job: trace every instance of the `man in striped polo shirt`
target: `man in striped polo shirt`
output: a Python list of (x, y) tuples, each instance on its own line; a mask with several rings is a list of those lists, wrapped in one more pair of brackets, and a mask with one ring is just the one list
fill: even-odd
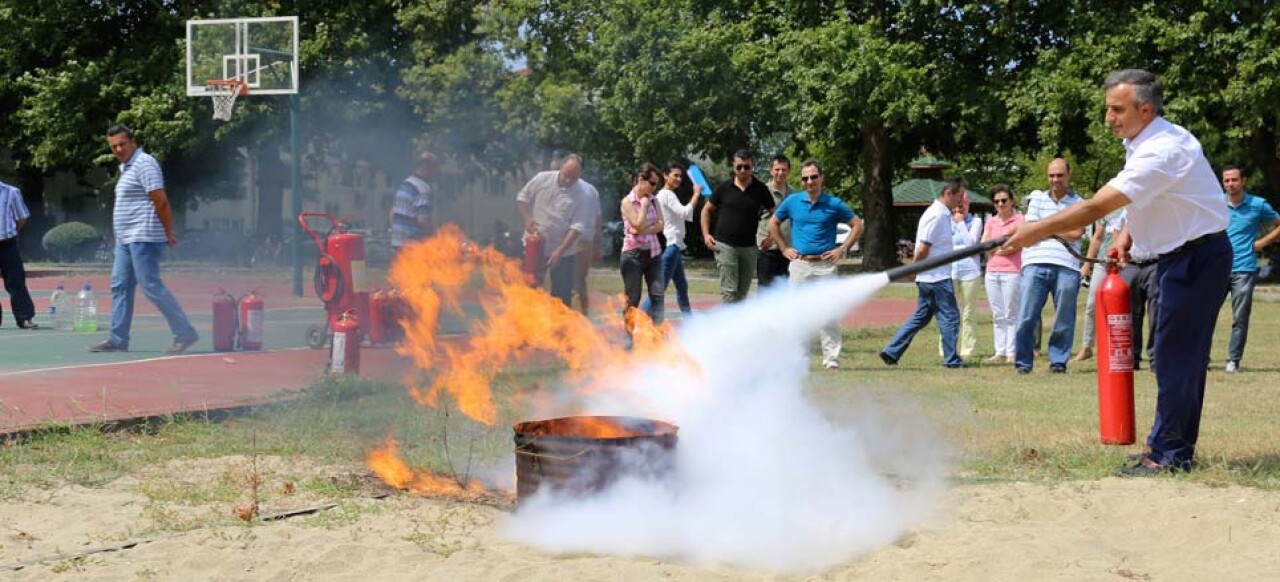
[(113, 226), (115, 239), (114, 260), (111, 278), (112, 312), (112, 329), (106, 340), (89, 348), (93, 352), (128, 351), (136, 285), (141, 285), (144, 294), (164, 316), (174, 337), (173, 344), (166, 350), (166, 354), (180, 354), (198, 340), (198, 335), (180, 306), (161, 281), (159, 269), (160, 257), (166, 244), (171, 247), (177, 244), (161, 169), (156, 159), (138, 147), (131, 130), (123, 125), (116, 125), (107, 130), (107, 142), (112, 152), (119, 161), (121, 172), (116, 184)]
[[(1080, 284), (1080, 261), (1062, 243), (1051, 239), (1040, 241), (1024, 249), (1022, 255), (1021, 300), (1015, 343), (1015, 366), (1019, 374), (1029, 374), (1033, 367), (1033, 352), (1043, 308), (1051, 295), (1054, 301), (1055, 317), (1049, 341), (1050, 373), (1065, 373), (1073, 344), (1077, 300)], [(1082, 200), (1070, 187), (1070, 169), (1067, 160), (1058, 157), (1048, 164), (1047, 173), (1050, 184), (1050, 191), (1033, 191), (1027, 198), (1026, 223), (1032, 223), (1046, 219), (1078, 203)], [(1076, 253), (1083, 234), (1083, 227), (1060, 233), (1072, 246)]]
[[(11, 308), (18, 328), (33, 329), (37, 327), (33, 321), (35, 309), (25, 282), (25, 272), (18, 244), (18, 234), (29, 218), (29, 212), (24, 203), (20, 190), (0, 181), (0, 278), (3, 278), (5, 291), (9, 294)], [(0, 323), (3, 319), (3, 310), (0, 308)]]

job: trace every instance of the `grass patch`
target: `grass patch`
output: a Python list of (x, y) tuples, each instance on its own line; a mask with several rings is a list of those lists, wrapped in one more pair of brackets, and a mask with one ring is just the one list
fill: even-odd
[[(909, 407), (928, 417), (957, 452), (959, 476), (979, 479), (1052, 481), (1094, 479), (1110, 476), (1145, 440), (1155, 410), (1156, 378), (1147, 368), (1135, 373), (1136, 444), (1130, 448), (1099, 444), (1097, 409), (1096, 360), (1070, 364), (1067, 375), (1049, 375), (1047, 359), (1037, 359), (1032, 375), (1019, 377), (1009, 365), (981, 365), (981, 360), (993, 354), (990, 316), (980, 316), (977, 325), (978, 351), (964, 370), (944, 370), (937, 352), (938, 333), (933, 325), (920, 333), (897, 367), (885, 367), (875, 355), (890, 339), (895, 329), (846, 330), (841, 373), (814, 375), (812, 394), (829, 410), (850, 404), (849, 400), (904, 398)], [(1280, 417), (1280, 391), (1276, 391), (1280, 354), (1266, 348), (1280, 341), (1280, 304), (1255, 302), (1243, 372), (1229, 376), (1222, 371), (1231, 324), (1229, 304), (1221, 312), (1214, 340), (1213, 362), (1209, 373), (1197, 455), (1198, 471), (1175, 478), (1212, 485), (1241, 485), (1280, 490), (1280, 456), (1275, 443), (1275, 418)]]

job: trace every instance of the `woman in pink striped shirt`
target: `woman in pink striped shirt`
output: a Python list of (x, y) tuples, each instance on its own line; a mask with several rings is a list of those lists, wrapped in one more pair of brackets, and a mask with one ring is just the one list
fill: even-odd
[[(1013, 363), (1015, 355), (1015, 338), (1018, 321), (1020, 294), (1021, 250), (1006, 250), (1002, 247), (991, 252), (988, 259), (985, 283), (989, 304), (993, 315), (995, 355), (988, 359), (987, 363)], [(986, 222), (982, 238), (982, 242), (1010, 235), (1023, 223), (1023, 215), (1017, 212), (1013, 195), (1009, 186), (1001, 184), (994, 187), (991, 192), (991, 197), (998, 213)]]
[(621, 201), (621, 213), (624, 223), (624, 234), (620, 266), (627, 302), (626, 327), (629, 334), (634, 327), (634, 318), (641, 301), (642, 280), (648, 293), (649, 303), (648, 315), (656, 323), (662, 322), (664, 310), (665, 282), (660, 258), (662, 249), (657, 235), (663, 230), (663, 218), (655, 197), (662, 179), (660, 173), (653, 164), (645, 163), (637, 171), (631, 192)]

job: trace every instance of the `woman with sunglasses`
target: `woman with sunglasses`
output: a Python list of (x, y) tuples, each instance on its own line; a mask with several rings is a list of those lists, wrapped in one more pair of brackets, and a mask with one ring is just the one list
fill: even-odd
[(649, 300), (648, 316), (656, 323), (662, 323), (664, 310), (665, 280), (663, 276), (661, 257), (662, 251), (657, 234), (663, 231), (664, 223), (656, 198), (661, 178), (660, 172), (653, 164), (645, 163), (638, 170), (633, 182), (633, 188), (621, 202), (621, 213), (624, 224), (624, 236), (621, 255), (620, 269), (627, 301), (626, 328), (630, 335), (634, 327), (635, 311), (639, 308), (643, 281)]
[[(987, 363), (1013, 363), (1015, 358), (1015, 339), (1018, 322), (1020, 295), (1021, 250), (1009, 250), (1004, 247), (990, 252), (985, 280), (989, 304), (993, 315), (995, 355), (987, 359)], [(982, 242), (1012, 235), (1023, 222), (1023, 215), (1016, 211), (1016, 204), (1009, 186), (1001, 184), (992, 188), (991, 195), (997, 214), (988, 220), (983, 231)]]

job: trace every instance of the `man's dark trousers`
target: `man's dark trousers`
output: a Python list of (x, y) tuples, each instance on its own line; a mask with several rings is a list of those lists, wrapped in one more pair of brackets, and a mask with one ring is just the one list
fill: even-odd
[(1154, 342), (1158, 388), (1155, 419), (1147, 442), (1151, 449), (1149, 458), (1158, 464), (1190, 470), (1197, 441), (1213, 334), (1218, 314), (1226, 296), (1233, 254), (1226, 236), (1219, 233), (1198, 244), (1193, 243), (1169, 254), (1162, 255), (1157, 266), (1159, 293)]
[(25, 279), (25, 272), (19, 249), (17, 236), (0, 241), (0, 277), (3, 277), (4, 287), (10, 298), (10, 303), (14, 318), (17, 322), (33, 320), (35, 314), (35, 308), (27, 287)]
[(773, 248), (759, 253), (757, 260), (757, 276), (759, 287), (764, 288), (775, 282), (788, 283), (790, 260), (785, 257), (780, 250)]

